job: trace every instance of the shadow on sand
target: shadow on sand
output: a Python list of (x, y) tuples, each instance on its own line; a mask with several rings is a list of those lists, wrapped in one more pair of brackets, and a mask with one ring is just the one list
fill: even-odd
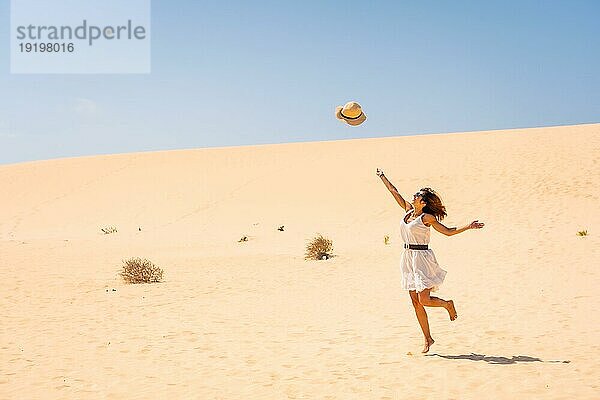
[(570, 363), (569, 360), (562, 361), (558, 360), (551, 360), (545, 361), (539, 358), (521, 355), (517, 356), (512, 356), (511, 358), (500, 356), (489, 356), (481, 354), (472, 353), (467, 355), (444, 355), (435, 353), (433, 354), (425, 354), (429, 357), (439, 357), (447, 359), (459, 360), (483, 361), (492, 364), (512, 364), (530, 362), (557, 363)]

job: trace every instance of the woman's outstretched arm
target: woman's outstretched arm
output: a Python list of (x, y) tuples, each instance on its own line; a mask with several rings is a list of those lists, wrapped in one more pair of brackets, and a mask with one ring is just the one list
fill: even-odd
[(387, 178), (384, 174), (382, 170), (377, 169), (377, 174), (382, 180), (385, 185), (399, 205), (406, 211), (412, 209), (412, 205), (408, 202), (405, 201), (398, 191), (393, 185)]
[(423, 221), (426, 225), (431, 226), (437, 231), (447, 236), (450, 236), (458, 234), (470, 229), (481, 229), (484, 225), (484, 223), (480, 223), (477, 219), (470, 224), (459, 228), (457, 227), (447, 227), (437, 220), (433, 215), (429, 214), (425, 214), (423, 217)]

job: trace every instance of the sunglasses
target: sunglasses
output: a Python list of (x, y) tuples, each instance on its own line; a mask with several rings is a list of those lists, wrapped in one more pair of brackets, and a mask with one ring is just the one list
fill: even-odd
[(418, 192), (414, 194), (413, 196), (414, 198), (421, 197), (422, 199), (423, 195), (421, 192), (420, 192)]

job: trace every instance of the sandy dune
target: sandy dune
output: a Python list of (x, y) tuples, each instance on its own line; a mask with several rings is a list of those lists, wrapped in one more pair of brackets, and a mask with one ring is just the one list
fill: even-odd
[[(52, 160), (0, 166), (0, 259), (2, 312), (0, 318), (0, 399), (413, 399), (594, 399), (600, 395), (600, 319), (594, 296), (600, 284), (600, 124), (561, 127), (327, 142), (142, 153)], [(398, 226), (403, 213), (374, 173), (379, 166), (406, 197), (425, 185), (439, 190), (448, 208), (447, 226), (461, 225), (480, 218), (487, 227), (449, 238), (432, 232), (432, 247), (448, 275), (438, 295), (455, 300), (460, 318), (452, 323), (443, 309), (428, 309), (435, 344), (427, 356), (420, 355), (422, 337), (407, 293), (401, 290), (398, 262), (401, 245)], [(117, 277), (123, 259), (136, 256), (148, 258), (166, 270), (164, 283), (150, 285), (124, 285)], [(304, 244), (318, 232), (333, 239), (336, 257), (327, 261), (303, 261)], [(113, 225), (119, 232), (105, 236), (99, 229)], [(576, 232), (587, 228), (590, 236), (578, 237)], [(244, 234), (250, 238), (245, 244), (236, 242)], [(385, 234), (391, 236), (391, 245), (384, 245)]]

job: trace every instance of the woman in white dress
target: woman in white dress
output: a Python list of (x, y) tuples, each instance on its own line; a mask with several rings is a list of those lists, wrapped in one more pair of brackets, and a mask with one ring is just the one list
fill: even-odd
[(424, 188), (414, 194), (412, 203), (404, 199), (380, 169), (377, 169), (377, 174), (391, 193), (397, 202), (406, 212), (401, 223), (401, 235), (404, 242), (404, 250), (402, 254), (400, 263), (402, 276), (402, 285), (404, 289), (408, 290), (415, 310), (418, 321), (425, 337), (424, 353), (428, 352), (434, 341), (431, 337), (427, 315), (424, 306), (433, 307), (442, 307), (447, 310), (452, 321), (457, 318), (457, 313), (452, 299), (447, 301), (430, 295), (444, 280), (446, 273), (439, 265), (432, 250), (428, 247), (430, 236), (430, 227), (447, 236), (452, 236), (470, 229), (480, 229), (485, 225), (475, 220), (470, 224), (460, 228), (455, 227), (449, 228), (440, 222), (447, 214), (440, 198), (432, 188)]

